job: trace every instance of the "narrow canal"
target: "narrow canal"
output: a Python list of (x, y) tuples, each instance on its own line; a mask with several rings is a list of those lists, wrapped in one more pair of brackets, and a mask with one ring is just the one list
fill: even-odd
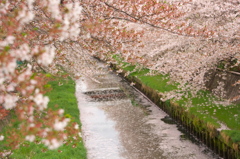
[(99, 63), (100, 70), (93, 76), (80, 78), (77, 82), (76, 91), (80, 112), (82, 127), (83, 139), (88, 152), (88, 159), (210, 159), (217, 158), (213, 153), (200, 143), (193, 139), (188, 135), (181, 131), (182, 127), (177, 124), (164, 112), (155, 105), (136, 89), (128, 84), (128, 83), (107, 68), (101, 63)]

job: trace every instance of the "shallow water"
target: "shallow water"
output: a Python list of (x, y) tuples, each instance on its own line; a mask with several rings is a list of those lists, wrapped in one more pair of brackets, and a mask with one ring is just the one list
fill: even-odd
[[(214, 158), (213, 153), (204, 153), (209, 152), (207, 148), (199, 144), (197, 145), (186, 137), (182, 132), (178, 130), (178, 126), (168, 117), (166, 113), (161, 110), (139, 92), (122, 79), (113, 73), (109, 73), (103, 64), (99, 63), (99, 67), (105, 68), (95, 76), (95, 81), (94, 81), (87, 77), (83, 77), (77, 81), (76, 92), (79, 106), (82, 125), (83, 139), (88, 152), (88, 158), (91, 159), (210, 159)], [(96, 100), (97, 97), (102, 98), (101, 91), (106, 98), (106, 92), (113, 89), (114, 90), (123, 90), (126, 95), (124, 98), (117, 99), (112, 97), (112, 95), (107, 96), (110, 99), (100, 100)], [(91, 95), (94, 91), (98, 93), (98, 97)], [(95, 82), (97, 79), (100, 82)]]

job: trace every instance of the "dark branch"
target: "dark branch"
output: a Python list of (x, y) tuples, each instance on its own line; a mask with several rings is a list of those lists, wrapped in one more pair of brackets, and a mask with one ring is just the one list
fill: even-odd
[[(140, 22), (141, 23), (146, 24), (152, 27), (166, 31), (171, 33), (174, 34), (182, 36), (193, 37), (200, 37), (202, 36), (191, 35), (183, 34), (167, 29), (163, 27), (157, 26), (153, 24), (143, 20), (140, 18), (135, 17), (135, 16), (128, 13), (115, 7), (111, 5), (106, 2), (104, 2), (104, 4), (118, 12), (122, 13), (134, 19), (135, 20)], [(128, 19), (116, 17), (111, 17), (112, 19), (125, 20), (132, 22), (134, 22), (130, 19)]]

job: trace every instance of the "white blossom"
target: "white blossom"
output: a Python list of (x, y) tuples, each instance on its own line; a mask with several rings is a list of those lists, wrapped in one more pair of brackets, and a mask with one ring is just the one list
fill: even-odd
[(49, 98), (47, 96), (43, 96), (43, 95), (39, 93), (36, 95), (35, 96), (33, 99), (34, 102), (36, 103), (40, 110), (42, 110), (46, 109), (49, 101)]
[(31, 11), (33, 8), (33, 4), (35, 0), (27, 0), (28, 7)]
[(48, 11), (51, 12), (51, 16), (56, 19), (61, 20), (60, 10), (59, 9), (60, 0), (49, 0), (48, 3), (47, 8), (48, 6)]
[(42, 134), (44, 138), (45, 137), (47, 136), (49, 131), (50, 131), (50, 128), (45, 128)]
[(25, 140), (32, 142), (35, 140), (35, 136), (33, 135), (27, 135), (25, 138)]
[(62, 141), (58, 141), (57, 139), (52, 139), (50, 144), (49, 149), (52, 149), (50, 150), (55, 149), (61, 146), (62, 145)]
[(78, 133), (79, 137), (83, 137), (82, 136), (81, 132)]
[[(34, 122), (34, 116), (31, 116), (28, 118), (30, 122)], [(32, 115), (33, 113), (33, 108), (31, 107), (29, 108), (31, 109), (29, 113), (30, 114)], [(33, 128), (35, 126), (34, 124)], [(32, 126), (31, 124), (30, 127)]]
[(67, 118), (62, 121), (56, 120), (53, 126), (53, 128), (57, 131), (63, 131), (67, 125), (70, 120), (70, 119)]
[(79, 2), (74, 2), (76, 3), (69, 3), (65, 5), (66, 7), (67, 9), (68, 7), (69, 12), (65, 14), (63, 20), (64, 18), (63, 24), (64, 24), (62, 28), (63, 31), (61, 35), (60, 40), (62, 41), (68, 38), (75, 40), (79, 35), (80, 31), (80, 25), (79, 20), (81, 16), (82, 8)]
[(15, 37), (10, 35), (11, 36), (7, 36), (4, 40), (5, 41), (0, 41), (0, 47), (4, 47), (10, 44), (13, 44), (15, 39)]
[(122, 73), (123, 71), (124, 70), (120, 69), (116, 71), (118, 73)]
[(55, 48), (51, 46), (45, 46), (44, 50), (46, 51), (38, 57), (38, 63), (42, 64), (46, 66), (52, 63), (53, 60), (55, 55)]
[(42, 141), (45, 145), (45, 146), (49, 146), (50, 145), (50, 141), (45, 139)]
[[(33, 127), (37, 126), (33, 123), (32, 122), (29, 126), (30, 128)], [(29, 119), (33, 121), (35, 119), (31, 118)]]
[[(19, 10), (19, 13), (16, 19), (19, 20), (22, 25), (29, 22), (34, 19), (35, 15), (32, 11), (30, 11), (25, 5), (20, 12)], [(22, 26), (21, 25), (19, 29), (21, 29)]]
[(47, 140), (48, 139), (43, 140), (43, 142), (45, 145), (46, 146), (51, 150), (56, 149), (62, 145), (63, 143), (63, 141), (62, 140), (58, 141), (58, 140), (54, 138), (55, 139)]
[(77, 124), (75, 124), (74, 128), (78, 130), (79, 129), (79, 125)]
[(35, 80), (30, 80), (30, 82), (32, 85), (36, 85), (37, 83), (37, 81)]
[(133, 86), (136, 84), (133, 82), (131, 82), (130, 85)]
[(19, 75), (18, 78), (19, 83), (20, 82), (24, 81), (26, 77), (30, 76), (32, 74), (31, 67), (32, 69), (31, 65), (28, 65), (26, 70)]
[(18, 99), (18, 97), (14, 95), (11, 95), (7, 94), (4, 98), (4, 102), (3, 107), (4, 105), (5, 109), (11, 109), (15, 107), (16, 105), (16, 103)]
[(5, 14), (8, 12), (6, 11), (10, 4), (7, 0), (5, 3), (0, 3), (0, 12), (1, 14)]
[(64, 109), (59, 109), (59, 112), (58, 110), (59, 115), (63, 115), (64, 111)]
[(10, 61), (7, 63), (7, 65), (3, 71), (4, 73), (8, 75), (9, 74), (13, 74), (14, 73), (17, 66), (16, 60), (14, 59)]
[(10, 51), (12, 55), (13, 54), (16, 58), (18, 58), (22, 61), (26, 60), (29, 61), (31, 59), (32, 55), (30, 53), (30, 48), (28, 44), (24, 43), (25, 44), (20, 45), (19, 49), (13, 50)]
[(2, 134), (0, 137), (0, 141), (4, 140), (4, 136)]
[(67, 139), (67, 135), (64, 134), (63, 136), (63, 140), (66, 140)]
[(14, 91), (16, 86), (18, 85), (15, 83), (10, 83), (7, 87), (6, 91), (7, 90), (9, 92)]

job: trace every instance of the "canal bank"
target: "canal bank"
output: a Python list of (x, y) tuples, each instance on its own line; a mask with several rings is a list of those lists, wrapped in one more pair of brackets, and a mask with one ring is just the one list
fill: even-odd
[[(137, 71), (133, 72), (134, 68), (133, 66), (119, 67), (119, 65), (111, 64), (112, 68), (115, 70), (121, 70), (120, 74), (130, 82), (135, 84), (134, 86), (142, 92), (157, 105), (168, 114), (177, 122), (184, 126), (187, 132), (193, 135), (198, 138), (201, 142), (205, 144), (215, 152), (225, 159), (236, 159), (240, 158), (240, 148), (239, 144), (240, 142), (239, 138), (240, 134), (240, 128), (237, 122), (240, 114), (239, 109), (239, 105), (234, 105), (228, 108), (224, 108), (228, 111), (222, 113), (222, 117), (227, 114), (236, 120), (232, 129), (228, 127), (231, 123), (231, 121), (226, 121), (222, 118), (217, 118), (215, 115), (216, 111), (215, 107), (221, 110), (220, 106), (210, 106), (214, 108), (210, 113), (204, 110), (207, 106), (203, 107), (204, 103), (203, 103), (195, 108), (190, 108), (185, 106), (179, 102), (175, 102), (168, 100), (164, 102), (160, 100), (162, 97), (161, 89), (160, 91), (156, 89), (158, 83), (167, 89), (174, 89), (173, 86), (167, 87), (166, 77), (158, 76), (160, 78), (151, 79), (151, 76), (147, 76), (148, 71), (145, 70), (137, 72)], [(157, 83), (151, 84), (151, 80), (156, 80), (157, 79)], [(126, 74), (129, 70), (131, 73), (126, 76)], [(237, 106), (230, 111), (229, 111), (231, 107), (235, 107), (233, 106)], [(231, 115), (232, 112), (236, 113)], [(218, 116), (221, 116), (220, 112)], [(200, 98), (196, 100), (201, 100)], [(196, 110), (192, 111), (194, 109), (198, 109)]]

